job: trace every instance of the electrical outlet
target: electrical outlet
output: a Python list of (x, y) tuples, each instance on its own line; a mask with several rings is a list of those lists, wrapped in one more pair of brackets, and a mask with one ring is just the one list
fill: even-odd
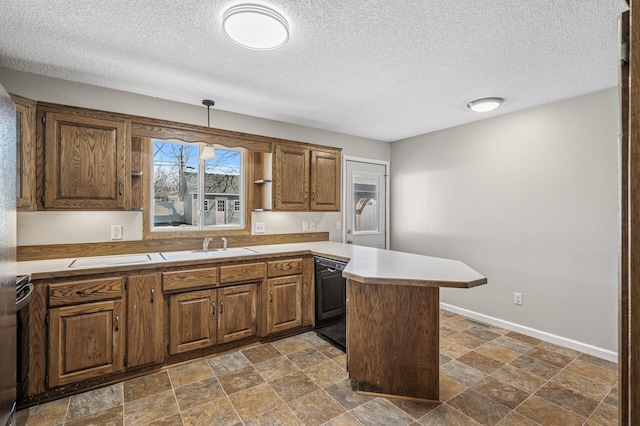
[(262, 222), (256, 222), (255, 225), (255, 233), (264, 233), (265, 231), (265, 224)]
[(341, 221), (337, 221), (336, 226), (336, 230), (340, 230), (342, 229), (342, 225)]
[(312, 221), (313, 222), (309, 222), (309, 230), (311, 231), (315, 231), (316, 229), (316, 223)]
[(522, 300), (522, 293), (515, 292), (514, 295), (514, 304), (518, 305), (522, 305), (523, 301)]
[(112, 225), (111, 228), (111, 239), (114, 240), (122, 240), (123, 238), (123, 226), (121, 225)]
[(309, 229), (309, 222), (305, 221), (303, 221), (302, 224), (302, 230), (304, 231), (308, 231)]

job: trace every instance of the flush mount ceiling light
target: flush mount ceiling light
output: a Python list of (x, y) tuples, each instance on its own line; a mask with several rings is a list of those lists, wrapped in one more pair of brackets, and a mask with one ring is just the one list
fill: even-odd
[(493, 110), (497, 108), (504, 102), (504, 98), (492, 97), (484, 98), (475, 100), (468, 103), (467, 106), (469, 109), (475, 112), (488, 112)]
[(289, 38), (289, 26), (287, 20), (279, 13), (272, 9), (262, 5), (252, 4), (240, 4), (230, 8), (223, 14), (222, 23), (224, 33), (233, 42), (245, 48), (256, 50), (272, 50), (277, 49), (286, 44)]

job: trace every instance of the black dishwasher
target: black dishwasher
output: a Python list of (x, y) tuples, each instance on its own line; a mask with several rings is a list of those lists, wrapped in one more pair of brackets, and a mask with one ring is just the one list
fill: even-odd
[(346, 265), (346, 263), (322, 257), (316, 256), (315, 261), (315, 328), (317, 333), (324, 338), (343, 350), (346, 348), (346, 279), (342, 277), (342, 272)]

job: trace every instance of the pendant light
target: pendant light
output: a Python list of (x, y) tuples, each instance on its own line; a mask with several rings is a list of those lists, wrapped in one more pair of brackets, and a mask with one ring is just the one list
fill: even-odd
[[(203, 149), (200, 158), (204, 160), (211, 160), (216, 159), (215, 149), (213, 145), (207, 144)], [(215, 102), (213, 100), (205, 99), (201, 103), (207, 107), (207, 126), (210, 127), (210, 107), (215, 105)]]

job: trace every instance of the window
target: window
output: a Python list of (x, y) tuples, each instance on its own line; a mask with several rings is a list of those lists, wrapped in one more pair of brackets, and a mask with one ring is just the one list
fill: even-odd
[[(243, 154), (241, 149), (215, 149), (216, 159), (210, 160), (200, 160), (202, 145), (169, 141), (153, 140), (153, 186), (152, 231), (172, 231), (224, 229), (244, 229), (244, 221), (242, 205), (244, 205), (243, 182)], [(227, 200), (233, 202), (234, 209), (226, 209)]]

